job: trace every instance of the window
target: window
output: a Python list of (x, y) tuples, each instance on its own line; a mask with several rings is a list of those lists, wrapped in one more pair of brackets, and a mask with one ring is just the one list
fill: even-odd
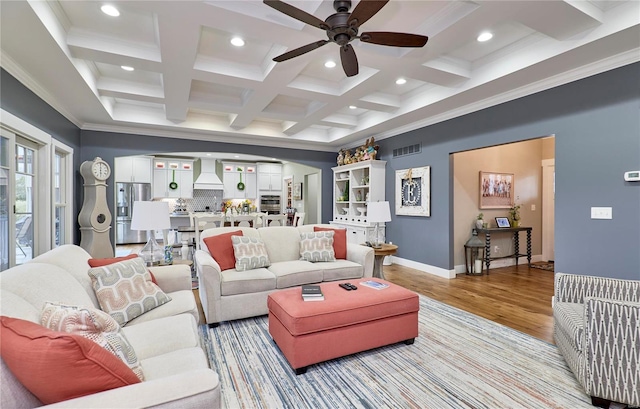
[(53, 204), (52, 231), (53, 235), (52, 239), (53, 247), (57, 247), (63, 244), (73, 243), (72, 231), (73, 227), (72, 222), (72, 171), (73, 167), (72, 158), (72, 149), (63, 144), (54, 140), (54, 153), (52, 163), (52, 192), (53, 196), (52, 200)]

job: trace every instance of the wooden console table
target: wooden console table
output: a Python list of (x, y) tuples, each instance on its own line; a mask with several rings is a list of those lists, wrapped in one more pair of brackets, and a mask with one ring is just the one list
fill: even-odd
[[(509, 228), (495, 228), (477, 229), (477, 233), (485, 235), (485, 262), (487, 273), (488, 275), (491, 261), (493, 260), (505, 258), (515, 258), (516, 262), (516, 266), (518, 266), (519, 257), (527, 256), (529, 268), (531, 264), (531, 235), (532, 227), (511, 227)], [(491, 257), (491, 233), (505, 233), (508, 232), (513, 232), (514, 254), (498, 257)], [(522, 231), (526, 231), (527, 235), (527, 253), (523, 254), (519, 253), (519, 233)]]

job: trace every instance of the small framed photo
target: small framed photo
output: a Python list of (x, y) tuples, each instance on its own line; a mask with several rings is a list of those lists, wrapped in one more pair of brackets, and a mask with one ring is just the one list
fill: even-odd
[(302, 182), (298, 183), (296, 183), (294, 184), (293, 195), (293, 199), (296, 200), (302, 200)]
[(501, 228), (507, 228), (511, 227), (510, 224), (509, 219), (506, 217), (495, 217), (496, 222), (498, 227)]
[(479, 205), (479, 209), (510, 209), (514, 204), (514, 187), (515, 181), (514, 174), (510, 173), (506, 173), (488, 172), (480, 171), (480, 179), (479, 194), (480, 192)]

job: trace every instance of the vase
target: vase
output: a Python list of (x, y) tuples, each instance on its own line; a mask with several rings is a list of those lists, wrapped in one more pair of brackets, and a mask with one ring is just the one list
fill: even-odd
[(513, 220), (512, 223), (512, 227), (519, 227), (519, 220)]
[(476, 228), (478, 229), (482, 229), (484, 224), (484, 221), (481, 219), (477, 219), (476, 222)]

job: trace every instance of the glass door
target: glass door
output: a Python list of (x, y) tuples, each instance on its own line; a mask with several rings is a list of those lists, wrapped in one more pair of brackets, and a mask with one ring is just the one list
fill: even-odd
[(36, 179), (35, 174), (35, 159), (36, 150), (28, 141), (17, 138), (15, 148), (15, 159), (16, 163), (15, 168), (15, 220), (16, 264), (21, 264), (33, 258), (34, 252), (34, 226), (35, 222), (34, 215), (34, 207), (36, 191), (35, 184)]
[(10, 264), (10, 253), (11, 255), (10, 240), (12, 234), (9, 227), (11, 224), (10, 220), (11, 214), (9, 206), (10, 196), (9, 187), (10, 189), (9, 178), (11, 174), (10, 169), (9, 138), (0, 134), (0, 271), (8, 269)]

